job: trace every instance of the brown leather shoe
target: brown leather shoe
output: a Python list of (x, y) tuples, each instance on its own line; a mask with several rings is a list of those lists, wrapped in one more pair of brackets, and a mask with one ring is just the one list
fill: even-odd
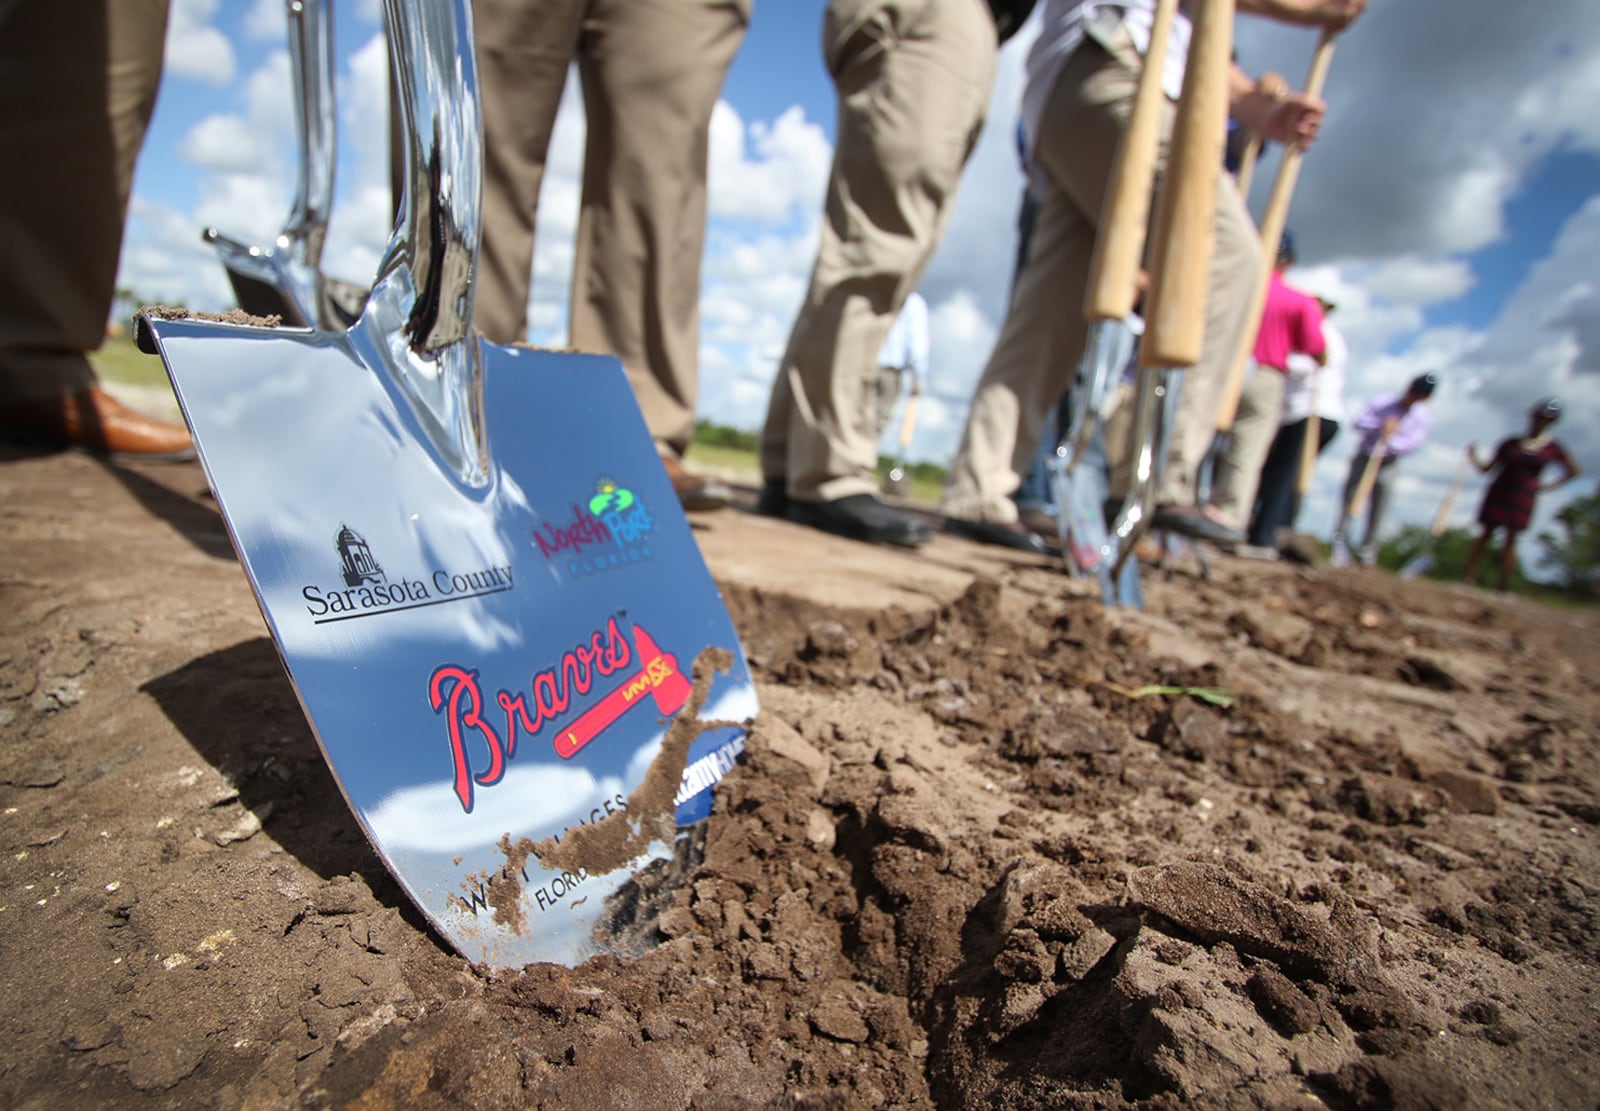
[(189, 433), (183, 425), (151, 417), (124, 406), (99, 387), (90, 387), (54, 398), (0, 403), (0, 431), (6, 438), (55, 447), (76, 447), (96, 454), (133, 459), (182, 461), (194, 458), (195, 453)]
[(689, 512), (708, 511), (720, 509), (728, 505), (732, 499), (732, 494), (727, 486), (714, 478), (690, 474), (677, 459), (663, 454), (662, 462), (670, 481), (683, 509)]

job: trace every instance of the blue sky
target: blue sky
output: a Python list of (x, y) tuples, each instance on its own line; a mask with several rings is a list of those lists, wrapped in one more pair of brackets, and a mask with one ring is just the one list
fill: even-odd
[[(1584, 481), (1542, 501), (1539, 522), (1600, 474), (1600, 334), (1600, 4), (1587, 0), (1547, 0), (1536, 18), (1507, 19), (1505, 5), (1485, 0), (1380, 0), (1338, 45), (1325, 92), (1331, 110), (1321, 141), (1306, 155), (1290, 218), (1302, 259), (1290, 280), (1333, 298), (1353, 350), (1347, 411), (1429, 369), (1444, 375), (1428, 446), (1406, 463), (1387, 528), (1430, 521), (1468, 440), (1487, 446), (1522, 427), (1527, 406), (1543, 394), (1561, 395), (1569, 409), (1557, 432), (1587, 471)], [(739, 427), (758, 428), (773, 372), (809, 270), (833, 136), (834, 97), (819, 55), (823, 0), (756, 0), (753, 24), (728, 78), (713, 126), (710, 223), (702, 286), (702, 416)], [(174, 0), (166, 80), (136, 182), (121, 281), (143, 296), (213, 310), (231, 303), (227, 282), (199, 232), (210, 224), (238, 238), (268, 241), (286, 216), (296, 163), (281, 0)], [(1003, 49), (987, 126), (963, 182), (954, 218), (922, 286), (933, 310), (932, 395), (921, 411), (913, 457), (948, 461), (970, 393), (1001, 321), (1020, 181), (1010, 143), (1031, 25)], [(339, 278), (370, 279), (388, 233), (382, 45), (377, 0), (335, 2), (341, 138), (337, 200), (324, 267)], [(561, 343), (582, 150), (581, 97), (570, 83), (546, 173), (530, 320), (535, 341)], [(1243, 65), (1303, 82), (1315, 34), (1241, 17), (1236, 40)], [(1343, 434), (1324, 456), (1304, 525), (1326, 530), (1354, 438)], [(1482, 487), (1473, 481), (1456, 503), (1453, 523), (1469, 523)], [(1276, 166), (1270, 155), (1259, 168), (1252, 205), (1259, 214)]]

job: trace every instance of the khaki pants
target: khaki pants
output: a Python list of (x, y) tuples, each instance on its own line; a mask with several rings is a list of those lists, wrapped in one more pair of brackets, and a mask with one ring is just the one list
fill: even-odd
[(105, 339), (135, 164), (155, 102), (161, 75), (168, 0), (0, 0), (0, 145), (8, 167), (0, 176), (0, 400), (49, 398), (94, 384), (94, 375), (82, 353), (96, 349)]
[[(1033, 461), (1043, 425), (1076, 372), (1084, 350), (1087, 330), (1082, 308), (1104, 191), (1138, 80), (1140, 60), (1120, 26), (1109, 33), (1107, 47), (1087, 39), (1065, 64), (1050, 98), (1034, 155), (1047, 180), (1027, 258), (1000, 335), (976, 389), (963, 438), (943, 493), (942, 510), (950, 516), (1005, 523), (1018, 518), (1010, 497)], [(1240, 196), (1220, 164), (1203, 349), (1199, 362), (1185, 374), (1158, 503), (1187, 504), (1194, 500), (1194, 477), (1212, 438), (1220, 396), (1243, 330), (1260, 264), (1259, 239)], [(1158, 173), (1163, 169), (1176, 107), (1166, 103)]]
[(889, 426), (894, 409), (900, 397), (903, 371), (895, 367), (879, 366), (875, 378), (869, 432), (875, 445), (881, 445), (883, 437)]
[(1235, 420), (1230, 432), (1227, 450), (1218, 461), (1210, 500), (1229, 526), (1242, 530), (1247, 527), (1251, 517), (1262, 468), (1281, 422), (1286, 375), (1271, 367), (1253, 364), (1242, 390)]
[(916, 286), (948, 220), (960, 176), (983, 124), (996, 62), (996, 30), (984, 0), (831, 0), (824, 19), (824, 54), (839, 100), (837, 137), (818, 254), (806, 294), (775, 378), (762, 439), (762, 468), (766, 481), (785, 480), (790, 497), (815, 503), (876, 491), (877, 441), (871, 428), (878, 354), (907, 296)]
[(582, 196), (572, 272), (569, 341), (574, 348), (619, 356), (658, 449), (680, 455), (692, 438), (698, 389), (699, 287), (706, 219), (707, 164), (710, 118), (730, 63), (748, 26), (753, 0), (473, 0), (485, 133), (484, 236), (474, 318), (484, 337), (501, 344), (526, 340), (536, 211), (552, 131), (569, 65), (576, 60), (583, 89), (587, 128)]

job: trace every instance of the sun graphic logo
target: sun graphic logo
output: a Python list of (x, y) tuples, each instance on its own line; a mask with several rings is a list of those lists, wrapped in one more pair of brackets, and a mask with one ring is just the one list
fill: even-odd
[(636, 499), (631, 491), (621, 486), (611, 477), (603, 477), (598, 480), (596, 494), (590, 498), (588, 505), (589, 511), (597, 517), (604, 517), (610, 514), (624, 512), (634, 505)]

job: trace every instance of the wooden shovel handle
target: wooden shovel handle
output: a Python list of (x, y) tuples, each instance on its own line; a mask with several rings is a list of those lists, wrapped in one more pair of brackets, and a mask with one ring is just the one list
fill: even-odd
[(1378, 474), (1387, 453), (1388, 437), (1384, 436), (1379, 438), (1373, 448), (1353, 494), (1347, 512), (1347, 516), (1352, 522), (1363, 512), (1375, 486)]
[(1120, 137), (1100, 215), (1099, 228), (1091, 264), (1085, 314), (1088, 320), (1121, 320), (1131, 312), (1136, 299), (1136, 280), (1144, 248), (1151, 205), (1150, 195), (1161, 138), (1164, 97), (1162, 82), (1170, 35), (1178, 0), (1159, 0), (1154, 13), (1150, 40), (1127, 123)]
[(1253, 181), (1253, 175), (1263, 143), (1261, 135), (1252, 133), (1249, 138), (1240, 158), (1240, 164), (1235, 176), (1236, 185), (1241, 195), (1248, 198), (1250, 188)]
[[(1262, 265), (1231, 370), (1218, 412), (1216, 426), (1220, 432), (1230, 429), (1236, 417), (1246, 371), (1252, 354), (1276, 258), (1277, 247), (1285, 226), (1289, 202), (1297, 182), (1302, 154), (1299, 144), (1292, 144), (1284, 150), (1260, 225), (1260, 237), (1263, 247)], [(1314, 53), (1305, 89), (1305, 96), (1320, 97), (1331, 61), (1335, 39), (1332, 32), (1324, 31)]]
[(918, 395), (913, 393), (908, 395), (904, 405), (898, 440), (899, 453), (903, 457), (910, 445), (914, 434), (918, 402)]
[(1147, 300), (1147, 329), (1141, 344), (1142, 362), (1147, 367), (1190, 367), (1198, 360), (1202, 347), (1217, 186), (1221, 172), (1228, 110), (1227, 94), (1231, 63), (1234, 0), (1200, 0), (1194, 22), (1186, 71), (1158, 211), (1152, 268), (1152, 285)]
[(1469, 457), (1463, 457), (1458, 466), (1451, 484), (1443, 498), (1430, 528), (1430, 534), (1435, 537), (1441, 536), (1447, 527), (1454, 503), (1468, 475), (1471, 464)]

